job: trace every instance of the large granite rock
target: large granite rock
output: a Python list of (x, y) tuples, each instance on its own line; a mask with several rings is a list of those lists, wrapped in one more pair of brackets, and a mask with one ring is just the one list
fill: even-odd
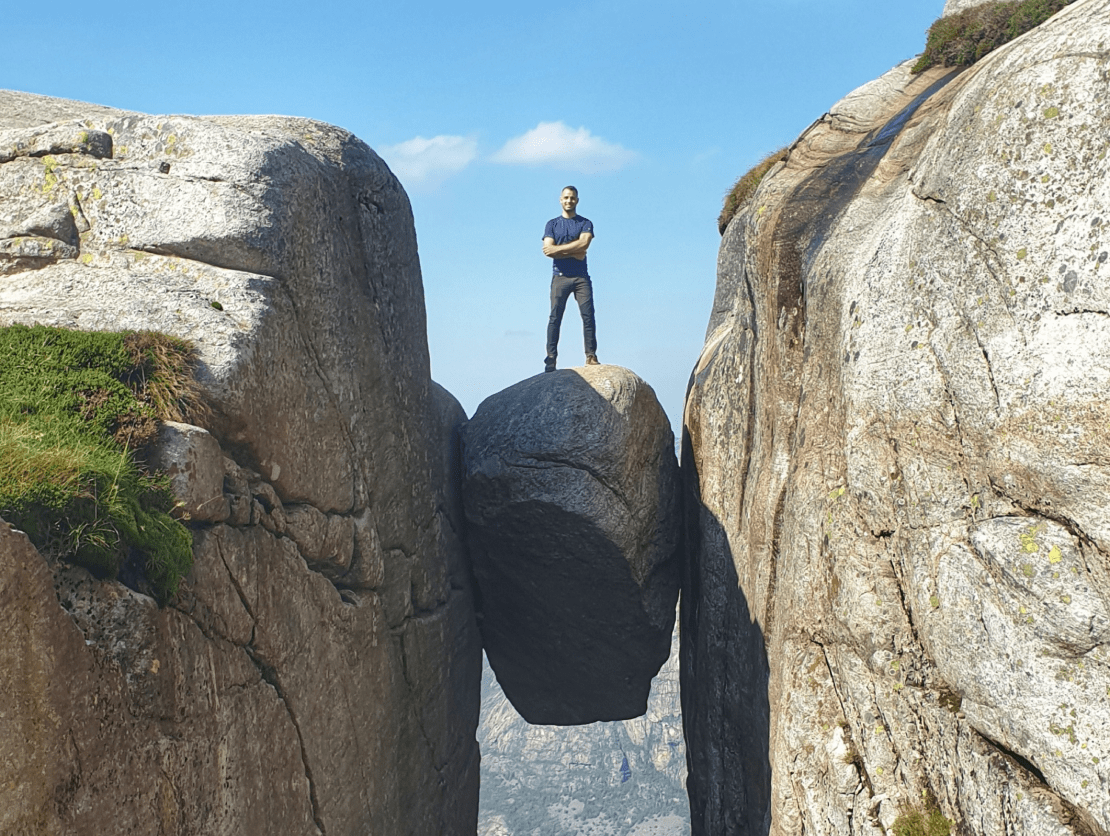
[(1082, 0), (957, 76), (938, 69), (913, 78), (904, 64), (839, 103), (802, 136), (724, 233), (714, 311), (686, 406), (684, 462), (691, 506), (689, 568), (683, 595), (683, 689), (695, 834), (882, 834), (903, 810), (935, 803), (963, 834), (1106, 834), (1110, 828), (1110, 476), (1106, 455), (1110, 372), (1110, 160), (1110, 99), (1105, 95), (1110, 53), (1110, 1)]
[(96, 581), (78, 568), (49, 565), (16, 534), (0, 526), (2, 649), (0, 726), (0, 831), (7, 833), (474, 833), (477, 809), (480, 649), (462, 543), (457, 478), (459, 406), (431, 388), (416, 240), (407, 196), (379, 157), (348, 132), (308, 120), (279, 117), (156, 117), (17, 93), (0, 91), (0, 324), (37, 322), (86, 329), (156, 329), (193, 340), (201, 359), (200, 379), (217, 413), (207, 432), (185, 425), (168, 426), (161, 446), (195, 528), (195, 567), (174, 606), (163, 610), (120, 584)]
[(629, 718), (644, 714), (651, 679), (668, 657), (678, 588), (679, 504), (678, 474), (670, 425), (651, 388), (631, 371), (607, 365), (537, 375), (486, 399), (464, 429), (464, 498), (470, 551), (480, 599), (480, 620), (484, 649), (505, 693), (522, 716), (531, 723), (562, 725)]

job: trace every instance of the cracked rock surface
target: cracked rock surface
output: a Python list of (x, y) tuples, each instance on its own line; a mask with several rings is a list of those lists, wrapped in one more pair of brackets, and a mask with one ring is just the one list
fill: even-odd
[(190, 339), (199, 350), (200, 380), (216, 412), (210, 426), (170, 425), (164, 431), (158, 458), (171, 473), (194, 531), (194, 568), (172, 606), (159, 610), (147, 596), (72, 567), (50, 564), (16, 531), (0, 528), (0, 833), (98, 833), (473, 834), (477, 815), (478, 750), (475, 742), (482, 658), (465, 560), (458, 484), (458, 426), (465, 418), (456, 400), (430, 381), (420, 272), (409, 199), (384, 163), (357, 138), (335, 127), (296, 118), (153, 116), (0, 90), (0, 324), (35, 322), (90, 330), (153, 329)]
[(645, 713), (651, 680), (669, 656), (678, 586), (679, 487), (673, 437), (666, 415), (649, 386), (631, 371), (617, 366), (603, 365), (540, 374), (484, 400), (464, 430), (464, 500), (470, 552), (480, 599), (480, 623), (486, 655), (509, 701), (529, 723), (563, 725), (637, 717)]
[(882, 835), (902, 810), (931, 797), (962, 834), (1107, 834), (1110, 826), (1110, 466), (1106, 453), (1110, 412), (1110, 146), (1110, 1), (1081, 0), (959, 75), (940, 68), (912, 77), (905, 63), (848, 96), (803, 134), (726, 230), (719, 254), (717, 297), (685, 410), (684, 464), (690, 525), (682, 610), (683, 696), (694, 834)]

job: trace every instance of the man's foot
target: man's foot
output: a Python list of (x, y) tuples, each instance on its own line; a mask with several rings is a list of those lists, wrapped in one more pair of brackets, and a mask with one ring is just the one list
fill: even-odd
[(549, 357), (545, 359), (545, 365), (544, 372), (554, 372), (556, 369), (556, 362), (554, 358)]
[(598, 358), (595, 354), (587, 354), (586, 357), (586, 365), (600, 365)]

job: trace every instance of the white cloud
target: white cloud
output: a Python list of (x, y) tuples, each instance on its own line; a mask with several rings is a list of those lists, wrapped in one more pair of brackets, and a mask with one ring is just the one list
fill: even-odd
[(491, 157), (493, 161), (504, 164), (527, 165), (551, 165), (567, 170), (588, 174), (603, 173), (617, 170), (633, 160), (637, 154), (618, 144), (609, 142), (593, 135), (584, 126), (573, 130), (562, 121), (554, 122), (542, 122), (535, 128), (520, 136), (511, 139)]
[(477, 157), (477, 139), (472, 137), (441, 135), (428, 139), (419, 136), (392, 146), (378, 147), (377, 151), (405, 186), (423, 186), (434, 187), (450, 176), (462, 170)]

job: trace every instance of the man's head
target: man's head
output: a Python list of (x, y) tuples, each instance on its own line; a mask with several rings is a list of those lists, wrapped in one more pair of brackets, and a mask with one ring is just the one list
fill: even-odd
[(560, 201), (563, 211), (563, 217), (572, 218), (576, 216), (576, 207), (579, 201), (577, 188), (573, 186), (565, 186), (561, 193)]

